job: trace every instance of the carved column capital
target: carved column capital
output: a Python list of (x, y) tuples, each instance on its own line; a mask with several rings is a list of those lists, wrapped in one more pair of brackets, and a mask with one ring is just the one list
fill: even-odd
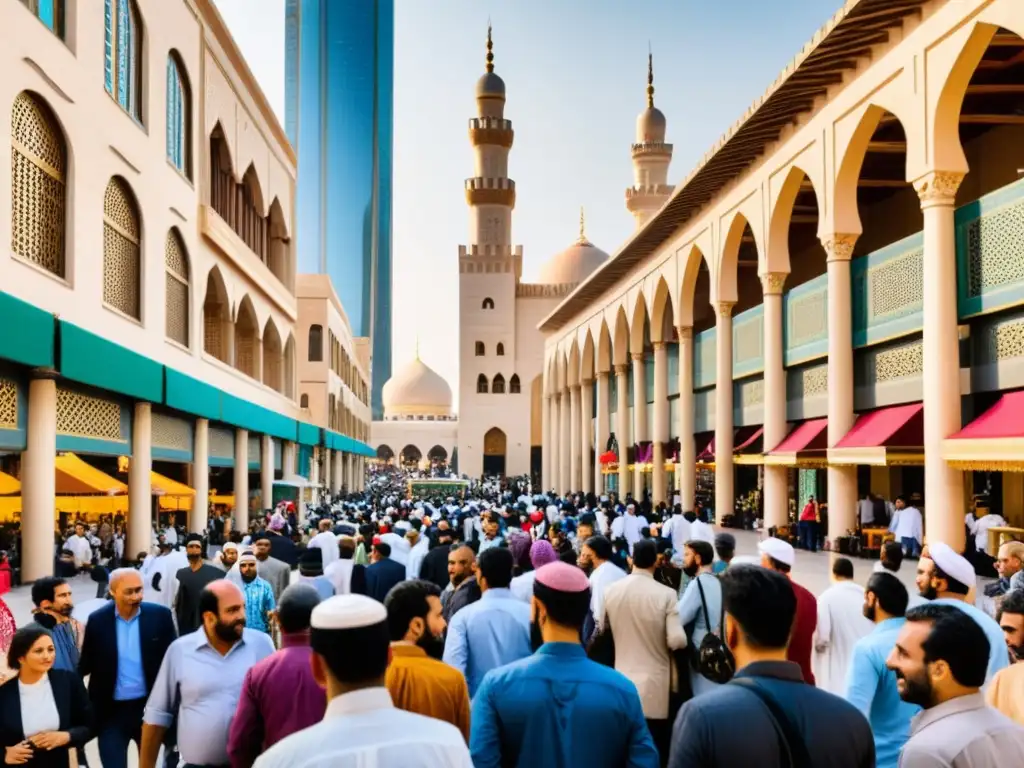
[(622, 363), (614, 365), (614, 370), (617, 375), (627, 375), (630, 369), (630, 363)]
[(760, 275), (762, 286), (763, 295), (781, 295), (789, 273), (777, 272), (764, 273)]
[(655, 352), (665, 349), (666, 345), (665, 341), (655, 341), (651, 343)]
[(642, 361), (646, 358), (644, 352), (630, 352), (630, 356), (633, 361)]
[(610, 371), (606, 370), (601, 370), (597, 372), (596, 377), (598, 381), (602, 381), (608, 379)]
[(587, 377), (582, 378), (580, 386), (583, 387), (588, 387), (593, 384), (594, 379)]
[(965, 174), (957, 172), (934, 171), (926, 174), (914, 182), (914, 187), (918, 194), (922, 208), (938, 205), (953, 206), (955, 202), (955, 196)]
[(715, 303), (714, 308), (717, 316), (723, 318), (731, 317), (733, 309), (736, 303), (732, 301), (719, 301)]
[(692, 326), (680, 326), (676, 328), (677, 336), (680, 341), (685, 340), (692, 340), (693, 336), (693, 330)]
[(826, 262), (839, 261), (850, 261), (854, 248), (856, 242), (859, 237), (859, 234), (833, 233), (821, 237), (820, 240), (826, 253)]
[(571, 383), (568, 388), (571, 396), (572, 394), (578, 395), (581, 387), (581, 383)]

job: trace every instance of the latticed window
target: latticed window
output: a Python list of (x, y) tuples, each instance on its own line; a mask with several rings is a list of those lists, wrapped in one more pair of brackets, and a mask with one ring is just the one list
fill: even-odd
[(235, 225), (235, 182), (231, 168), (230, 159), (221, 127), (217, 125), (210, 137), (211, 186), (211, 206), (226, 223), (234, 229)]
[(140, 236), (141, 232), (139, 211), (133, 195), (127, 183), (121, 177), (113, 177), (108, 184), (104, 199), (103, 299), (106, 304), (135, 319), (141, 319), (140, 291)]
[(243, 179), (243, 183), (237, 186), (236, 190), (238, 215), (234, 227), (235, 231), (247, 245), (262, 261), (266, 262), (267, 223), (266, 219), (260, 215), (255, 191), (258, 187), (258, 182), (254, 171), (250, 168)]
[(130, 115), (141, 122), (142, 118), (141, 106), (142, 26), (135, 0), (105, 0), (104, 22), (105, 26), (105, 65), (104, 70), (105, 88)]
[(520, 394), (521, 392), (520, 380), (517, 374), (513, 374), (509, 381), (509, 392), (512, 394)]
[(218, 289), (217, 277), (218, 273), (213, 269), (208, 277), (206, 293), (203, 305), (203, 348), (206, 353), (225, 363), (229, 362), (228, 357), (227, 331), (229, 322), (226, 295), (224, 291)]
[(477, 382), (477, 393), (487, 393), (489, 385), (487, 377), (483, 374), (479, 374)]
[(165, 300), (166, 328), (167, 337), (185, 346), (189, 346), (189, 270), (188, 261), (184, 245), (178, 232), (173, 229), (168, 232), (165, 247), (166, 284)]
[(191, 106), (188, 83), (183, 68), (175, 55), (170, 54), (167, 61), (166, 108), (167, 125), (166, 130), (166, 150), (168, 160), (186, 177), (191, 178), (190, 147)]
[(11, 141), (12, 252), (60, 277), (65, 277), (65, 237), (67, 152), (63, 135), (49, 107), (39, 97), (23, 91), (15, 99), (12, 110)]
[(492, 393), (501, 394), (505, 393), (505, 380), (501, 374), (498, 374), (494, 377), (492, 389)]
[(64, 24), (65, 16), (63, 0), (20, 0), (23, 4), (53, 32), (63, 39), (64, 33)]
[(335, 394), (330, 394), (329, 397), (328, 409), (329, 423), (328, 428), (333, 430), (337, 428), (336, 399)]
[(256, 379), (259, 367), (259, 342), (256, 331), (256, 322), (244, 304), (239, 311), (235, 327), (235, 368), (241, 372)]
[(282, 389), (282, 377), (283, 358), (280, 339), (273, 325), (269, 324), (264, 332), (263, 353), (263, 383), (279, 393)]

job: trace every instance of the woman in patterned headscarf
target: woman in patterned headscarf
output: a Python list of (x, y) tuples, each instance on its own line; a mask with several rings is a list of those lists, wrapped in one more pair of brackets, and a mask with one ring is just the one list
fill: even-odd
[(10, 672), (7, 667), (7, 654), (16, 630), (16, 623), (12, 612), (5, 602), (0, 597), (0, 683), (4, 682), (10, 676)]

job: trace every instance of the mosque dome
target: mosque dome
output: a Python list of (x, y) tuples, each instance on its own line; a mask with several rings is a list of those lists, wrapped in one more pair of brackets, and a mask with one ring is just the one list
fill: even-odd
[(476, 88), (476, 98), (496, 98), (505, 99), (505, 84), (501, 77), (493, 72), (487, 72), (477, 81)]
[(665, 143), (667, 121), (665, 116), (658, 107), (650, 106), (637, 116), (636, 129), (636, 143)]
[(452, 408), (452, 391), (445, 379), (424, 363), (417, 354), (415, 359), (392, 376), (383, 386), (382, 396), (386, 419), (419, 416), (450, 417)]
[(583, 213), (581, 209), (580, 224), (580, 235), (575, 243), (550, 259), (542, 266), (539, 282), (543, 284), (579, 284), (610, 258), (608, 254), (592, 244), (585, 236)]

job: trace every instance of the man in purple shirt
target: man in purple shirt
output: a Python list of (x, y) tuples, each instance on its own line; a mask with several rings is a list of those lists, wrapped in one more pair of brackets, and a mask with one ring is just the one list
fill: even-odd
[(310, 660), (309, 633), (311, 612), (320, 601), (319, 593), (309, 584), (293, 584), (283, 591), (276, 612), (282, 635), (282, 648), (256, 664), (246, 673), (236, 712), (231, 724), (228, 742), (228, 752), (233, 768), (249, 768), (262, 752), (286, 737), (321, 721), (326, 710), (326, 694), (313, 677)]

